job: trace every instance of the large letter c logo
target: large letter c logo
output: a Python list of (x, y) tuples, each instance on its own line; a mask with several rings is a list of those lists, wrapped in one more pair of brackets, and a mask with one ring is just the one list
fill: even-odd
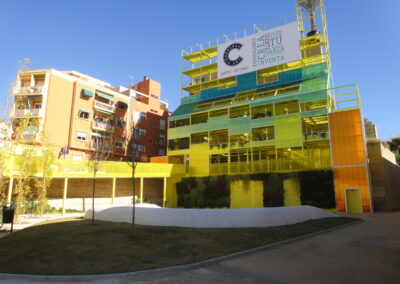
[(243, 59), (243, 58), (239, 56), (238, 58), (234, 60), (230, 60), (229, 55), (230, 51), (234, 49), (236, 49), (240, 50), (242, 46), (242, 44), (238, 43), (234, 43), (230, 45), (229, 45), (224, 52), (224, 61), (227, 65), (232, 66), (234, 66), (240, 63)]

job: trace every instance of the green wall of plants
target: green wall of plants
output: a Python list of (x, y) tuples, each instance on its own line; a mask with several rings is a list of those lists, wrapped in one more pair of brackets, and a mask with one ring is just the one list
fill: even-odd
[(246, 183), (252, 180), (262, 181), (264, 189), (263, 192), (263, 203), (264, 207), (275, 207), (284, 206), (284, 190), (283, 182), (285, 179), (294, 178), (298, 179), (300, 186), (300, 196), (302, 205), (310, 205), (322, 208), (335, 208), (335, 200), (333, 178), (333, 172), (330, 170), (319, 170), (315, 171), (306, 171), (286, 173), (267, 173), (229, 176), (225, 175), (221, 176), (193, 177), (183, 179), (175, 185), (178, 199), (177, 206), (187, 208), (230, 208), (230, 185), (231, 181), (241, 179)]

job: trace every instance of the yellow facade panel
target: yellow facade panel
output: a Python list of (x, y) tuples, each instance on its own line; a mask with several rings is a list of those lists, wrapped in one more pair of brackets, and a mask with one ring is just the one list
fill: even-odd
[(263, 181), (256, 181), (252, 180), (248, 181), (238, 180), (240, 181), (232, 181), (230, 185), (230, 208), (259, 208), (263, 207)]

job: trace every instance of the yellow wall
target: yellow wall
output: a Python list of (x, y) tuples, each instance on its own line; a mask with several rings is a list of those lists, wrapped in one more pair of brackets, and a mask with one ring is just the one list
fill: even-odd
[(247, 182), (242, 180), (237, 181), (231, 181), (230, 188), (230, 208), (258, 208), (263, 207), (263, 181), (255, 181), (251, 180)]
[(177, 206), (177, 202), (176, 183), (178, 182), (182, 179), (178, 177), (171, 177), (167, 179), (167, 188), (166, 199), (168, 203), (168, 207), (176, 208)]
[(47, 99), (44, 127), (44, 133), (48, 144), (61, 147), (68, 144), (70, 120), (69, 121), (71, 109), (73, 86), (73, 82), (52, 74), (50, 78), (48, 93), (49, 95)]
[[(93, 114), (93, 97), (81, 97), (81, 92), (82, 88), (86, 89), (94, 93), (95, 91), (94, 89), (80, 84), (77, 84), (75, 92), (76, 92), (74, 100), (74, 103), (72, 115), (72, 126), (70, 141), (70, 146), (74, 148), (82, 149), (82, 150), (86, 149), (89, 142), (91, 138), (90, 134), (91, 132), (91, 126)], [(79, 117), (79, 109), (84, 109), (90, 111), (89, 115), (89, 119), (86, 120)], [(87, 135), (87, 141), (83, 142), (77, 140), (77, 131), (85, 132)]]
[(297, 206), (301, 205), (300, 192), (300, 187), (299, 180), (296, 178), (291, 178), (283, 180), (284, 194), (284, 206)]
[(209, 158), (208, 151), (209, 153), (209, 148), (208, 144), (193, 144), (195, 145), (191, 145), (190, 152), (190, 174), (193, 175), (209, 175)]

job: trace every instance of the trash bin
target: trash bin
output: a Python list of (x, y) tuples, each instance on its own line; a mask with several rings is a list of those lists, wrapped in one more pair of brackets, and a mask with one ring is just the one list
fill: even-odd
[(4, 224), (11, 223), (12, 225), (14, 218), (15, 208), (14, 203), (3, 203), (3, 208), (2, 212), (3, 214), (2, 219), (2, 223)]
[(11, 227), (10, 234), (12, 234), (13, 230), (14, 217), (15, 211), (15, 204), (13, 203), (3, 203), (2, 206), (2, 226), (5, 224), (11, 224)]

